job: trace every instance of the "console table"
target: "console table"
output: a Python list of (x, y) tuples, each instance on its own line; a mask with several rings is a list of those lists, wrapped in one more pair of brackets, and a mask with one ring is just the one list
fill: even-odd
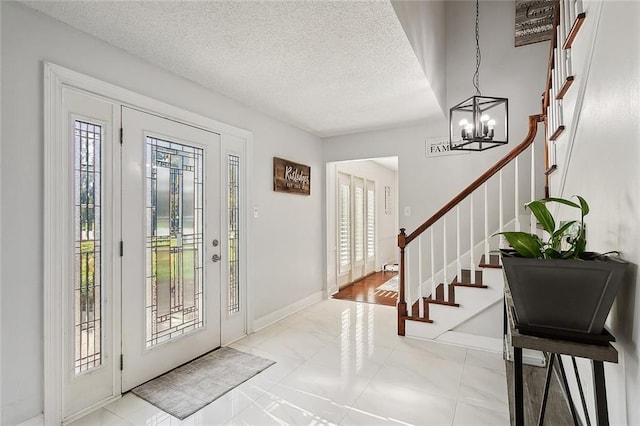
[[(515, 410), (514, 417), (516, 426), (524, 426), (523, 382), (522, 361), (522, 348), (542, 351), (549, 354), (549, 360), (543, 400), (540, 412), (539, 425), (543, 424), (547, 396), (553, 366), (553, 362), (556, 356), (561, 367), (562, 365), (559, 355), (566, 355), (583, 358), (590, 359), (592, 364), (597, 423), (599, 425), (609, 425), (604, 371), (603, 362), (618, 363), (618, 352), (610, 343), (606, 345), (599, 345), (580, 343), (557, 339), (522, 334), (518, 331), (513, 312), (513, 304), (508, 284), (505, 279), (505, 332), (509, 330), (514, 351), (514, 396)], [(561, 368), (565, 389), (568, 393), (564, 368)], [(569, 401), (575, 423), (576, 415), (572, 400)], [(584, 409), (586, 409), (582, 393), (580, 391)]]

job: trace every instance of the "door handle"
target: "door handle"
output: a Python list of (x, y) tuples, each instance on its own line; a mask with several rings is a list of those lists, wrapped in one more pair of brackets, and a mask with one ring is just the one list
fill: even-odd
[(213, 263), (214, 262), (217, 262), (221, 260), (221, 256), (217, 254), (214, 254), (211, 259)]

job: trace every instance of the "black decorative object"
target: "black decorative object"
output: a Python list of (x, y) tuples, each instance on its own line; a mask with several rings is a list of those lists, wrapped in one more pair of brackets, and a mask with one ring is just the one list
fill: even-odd
[(621, 286), (628, 263), (620, 259), (589, 252), (582, 253), (581, 259), (538, 259), (519, 257), (514, 250), (501, 250), (504, 273), (512, 294), (516, 322), (521, 333), (598, 344), (606, 344), (613, 339), (603, 327), (614, 300)]
[(480, 91), (479, 74), (481, 59), (481, 54), (479, 42), (479, 1), (476, 0), (475, 32), (476, 50), (476, 66), (472, 81), (476, 90), (476, 94), (451, 108), (449, 120), (450, 129), (449, 135), (450, 151), (482, 151), (508, 143), (508, 100), (504, 98), (483, 96)]

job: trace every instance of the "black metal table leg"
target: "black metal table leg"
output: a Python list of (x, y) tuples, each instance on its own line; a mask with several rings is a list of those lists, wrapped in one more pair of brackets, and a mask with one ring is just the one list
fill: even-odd
[(514, 416), (515, 426), (524, 426), (524, 415), (523, 392), (523, 376), (522, 353), (522, 348), (518, 347), (514, 347), (514, 389), (515, 418)]
[(538, 425), (541, 426), (544, 424), (544, 418), (548, 396), (550, 384), (551, 376), (552, 376), (553, 366), (556, 354), (555, 353), (551, 353), (549, 358), (546, 375), (545, 385), (543, 393), (543, 397), (540, 410), (538, 421)]
[(575, 407), (568, 383), (563, 363), (560, 354), (558, 354), (558, 363), (560, 371), (561, 379), (561, 383), (567, 396), (569, 406), (573, 421), (575, 426), (579, 426), (580, 425)]
[(597, 424), (598, 426), (609, 425), (608, 410), (607, 404), (606, 389), (604, 371), (603, 362), (601, 361), (592, 360), (594, 386), (596, 403)]

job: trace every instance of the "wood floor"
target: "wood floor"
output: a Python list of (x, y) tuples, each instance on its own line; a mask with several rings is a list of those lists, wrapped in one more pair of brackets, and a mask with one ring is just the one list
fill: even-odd
[(380, 271), (382, 272), (377, 272), (347, 286), (334, 295), (333, 298), (347, 300), (392, 306), (396, 306), (398, 297), (397, 292), (380, 290), (376, 290), (377, 287), (383, 284), (393, 277), (397, 275), (397, 272)]

